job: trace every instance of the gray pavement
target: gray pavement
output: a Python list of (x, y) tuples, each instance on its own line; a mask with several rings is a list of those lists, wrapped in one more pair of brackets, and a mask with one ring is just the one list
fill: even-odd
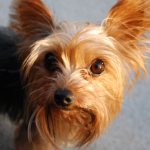
[[(148, 77), (143, 81), (139, 80), (132, 92), (125, 94), (125, 99), (122, 112), (120, 113), (118, 117), (111, 125), (104, 135), (88, 148), (88, 150), (150, 150), (150, 87), (149, 89), (150, 83), (150, 77)], [(115, 2), (115, 0), (57, 0), (45, 0), (49, 7), (51, 7), (57, 19), (63, 20), (80, 21), (84, 21), (101, 22), (107, 14), (108, 11)], [(13, 136), (14, 126), (10, 123), (8, 119), (0, 115), (0, 150), (13, 150)], [(7, 26), (8, 22), (9, 7), (11, 0), (0, 0), (0, 25)], [(148, 69), (150, 66), (148, 64)], [(149, 71), (150, 73), (150, 68)]]

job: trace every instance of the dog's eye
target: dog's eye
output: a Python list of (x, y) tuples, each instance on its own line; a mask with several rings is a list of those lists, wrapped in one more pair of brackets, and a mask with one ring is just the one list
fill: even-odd
[(53, 72), (57, 70), (58, 70), (58, 61), (56, 56), (52, 53), (49, 53), (45, 55), (45, 66), (48, 71)]
[(103, 60), (99, 59), (98, 59), (94, 61), (90, 67), (90, 72), (94, 75), (99, 75), (104, 71), (105, 67)]

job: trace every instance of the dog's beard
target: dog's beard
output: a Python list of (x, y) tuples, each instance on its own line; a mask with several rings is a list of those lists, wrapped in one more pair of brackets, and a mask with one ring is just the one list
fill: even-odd
[(83, 108), (79, 107), (74, 107), (70, 109), (62, 109), (58, 108), (53, 105), (48, 105), (50, 106), (40, 106), (34, 110), (36, 111), (34, 112), (33, 112), (29, 122), (29, 135), (32, 139), (32, 133), (31, 129), (33, 121), (41, 137), (45, 140), (45, 139), (49, 141), (55, 146), (61, 144), (69, 146), (80, 146), (89, 144), (92, 141), (99, 135), (101, 128), (100, 129), (101, 124), (101, 120), (103, 124), (105, 122), (104, 121), (98, 113), (95, 107), (95, 111), (93, 110)]

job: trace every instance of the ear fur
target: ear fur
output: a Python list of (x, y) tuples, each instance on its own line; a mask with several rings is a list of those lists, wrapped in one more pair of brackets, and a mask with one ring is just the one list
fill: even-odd
[(109, 13), (107, 20), (106, 27), (105, 25), (108, 34), (120, 40), (138, 40), (140, 36), (144, 34), (145, 32), (145, 31), (149, 30), (150, 26), (150, 0), (119, 0), (117, 4), (113, 7)]
[(14, 0), (12, 8), (11, 21), (10, 26), (14, 28), (17, 32), (17, 33), (22, 34), (20, 35), (24, 37), (22, 38), (29, 38), (36, 39), (41, 38), (48, 35), (50, 33), (51, 33), (54, 27), (54, 23), (53, 18), (51, 13), (46, 7), (41, 0)]
[(126, 63), (127, 61), (130, 67), (131, 65), (137, 76), (141, 74), (141, 69), (145, 72), (146, 72), (145, 65), (145, 59), (146, 57), (145, 52), (149, 51), (149, 46), (148, 48), (147, 41), (149, 44), (149, 38), (147, 32), (149, 31), (150, 27), (150, 0), (119, 0), (117, 4), (111, 9), (104, 25), (105, 33), (106, 31), (107, 35), (113, 37), (116, 41), (119, 46), (120, 43), (120, 50), (125, 59)]

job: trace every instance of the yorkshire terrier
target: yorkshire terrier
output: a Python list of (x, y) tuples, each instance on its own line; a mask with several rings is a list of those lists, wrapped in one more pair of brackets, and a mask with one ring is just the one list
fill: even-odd
[[(63, 146), (83, 147), (88, 145), (102, 134), (121, 109), (122, 101), (126, 87), (128, 87), (147, 72), (146, 67), (147, 53), (149, 50), (149, 34), (147, 34), (150, 28), (150, 0), (119, 0), (114, 7), (110, 11), (107, 17), (102, 24), (61, 22), (56, 21), (51, 12), (43, 3), (41, 0), (14, 0), (12, 8), (10, 26), (17, 34), (20, 39), (18, 42), (18, 59), (21, 64), (20, 74), (22, 82), (22, 86), (25, 87), (24, 92), (24, 100), (18, 102), (18, 105), (14, 106), (15, 116), (13, 114), (13, 119), (18, 121), (19, 126), (17, 127), (15, 136), (16, 150), (44, 150), (59, 149)], [(135, 76), (131, 79), (130, 75), (133, 75), (133, 71)]]

